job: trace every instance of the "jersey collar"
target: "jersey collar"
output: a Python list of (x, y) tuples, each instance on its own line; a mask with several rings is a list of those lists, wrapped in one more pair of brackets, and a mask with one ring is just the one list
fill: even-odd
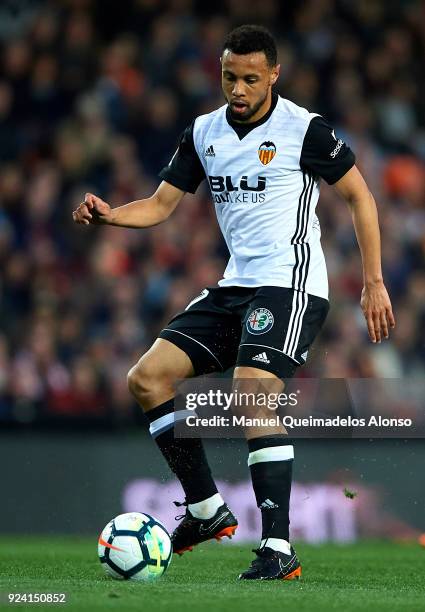
[(255, 122), (245, 124), (236, 122), (231, 118), (229, 106), (226, 110), (226, 118), (228, 123), (233, 129), (236, 133), (240, 141), (251, 131), (257, 127), (265, 123), (269, 119), (275, 108), (277, 104), (279, 97), (277, 93), (272, 92), (271, 104), (270, 108), (265, 115)]

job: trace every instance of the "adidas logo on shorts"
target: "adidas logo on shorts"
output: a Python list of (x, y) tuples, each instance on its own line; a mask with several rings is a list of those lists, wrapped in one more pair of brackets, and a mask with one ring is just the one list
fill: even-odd
[(215, 158), (215, 153), (213, 147), (213, 145), (210, 145), (205, 151), (204, 157), (211, 156), (211, 157), (214, 156)]
[(263, 352), (253, 357), (252, 360), (262, 362), (267, 364), (271, 363), (270, 362), (265, 352)]

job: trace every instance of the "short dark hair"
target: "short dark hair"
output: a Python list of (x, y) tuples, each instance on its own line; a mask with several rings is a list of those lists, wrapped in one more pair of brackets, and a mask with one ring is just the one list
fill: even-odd
[(236, 54), (243, 55), (256, 52), (264, 52), (268, 63), (271, 67), (277, 65), (277, 53), (276, 44), (272, 35), (268, 29), (262, 26), (254, 25), (243, 25), (230, 32), (223, 45), (223, 51), (228, 50)]

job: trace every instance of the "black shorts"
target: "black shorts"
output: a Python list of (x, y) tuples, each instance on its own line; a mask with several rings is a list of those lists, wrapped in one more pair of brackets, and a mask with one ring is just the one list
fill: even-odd
[(325, 299), (287, 288), (265, 286), (256, 288), (234, 287), (211, 287), (204, 289), (198, 297), (191, 301), (184, 311), (176, 315), (159, 335), (182, 349), (191, 359), (196, 375), (226, 370), (234, 365), (254, 367), (273, 373), (280, 378), (289, 378), (293, 376), (297, 367), (305, 363), (309, 348), (323, 324), (329, 309), (329, 302)]

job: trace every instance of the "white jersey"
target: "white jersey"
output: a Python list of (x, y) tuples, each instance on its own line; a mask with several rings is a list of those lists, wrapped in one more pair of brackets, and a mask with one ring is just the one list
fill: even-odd
[[(194, 150), (209, 184), (219, 224), (230, 253), (229, 261), (219, 286), (277, 286), (291, 288), (327, 299), (328, 289), (326, 266), (320, 240), (320, 223), (315, 213), (320, 191), (320, 174), (330, 182), (337, 180), (354, 164), (354, 156), (342, 141), (337, 139), (332, 129), (322, 118), (278, 96), (274, 96), (272, 108), (262, 120), (245, 126), (231, 122), (227, 104), (195, 120), (170, 165), (160, 173), (164, 179), (181, 188), (186, 186), (176, 177), (180, 169), (180, 180), (184, 173), (184, 158), (192, 137)], [(314, 129), (309, 129), (315, 117)], [(182, 163), (179, 169), (179, 153)], [(305, 143), (308, 130), (310, 136)]]

